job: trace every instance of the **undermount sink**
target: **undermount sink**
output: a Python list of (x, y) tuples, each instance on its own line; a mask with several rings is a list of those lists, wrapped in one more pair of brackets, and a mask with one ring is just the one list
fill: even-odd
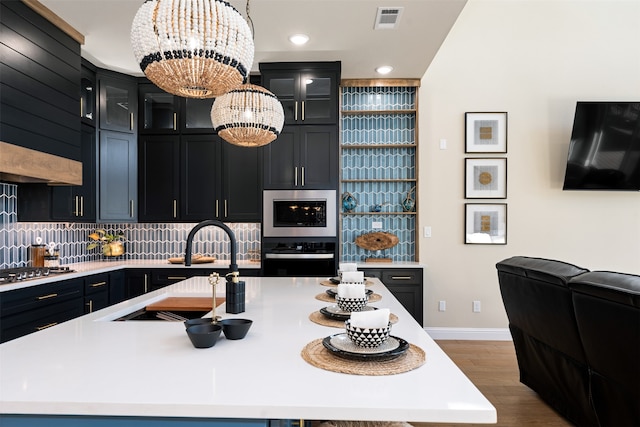
[(166, 311), (148, 310), (143, 308), (113, 320), (114, 321), (129, 321), (133, 320), (140, 321), (153, 321), (157, 320), (164, 321), (183, 321), (189, 319), (201, 318), (210, 311)]

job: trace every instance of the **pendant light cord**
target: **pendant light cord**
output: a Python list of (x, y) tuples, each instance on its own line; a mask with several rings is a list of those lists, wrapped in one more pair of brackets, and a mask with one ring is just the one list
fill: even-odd
[(247, 0), (246, 4), (246, 8), (247, 20), (251, 28), (252, 37), (255, 41), (255, 31), (253, 22), (250, 16), (250, 0)]

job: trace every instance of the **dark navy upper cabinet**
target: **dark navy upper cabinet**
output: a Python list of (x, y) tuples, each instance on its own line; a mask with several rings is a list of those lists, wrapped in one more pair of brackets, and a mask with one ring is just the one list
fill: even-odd
[(130, 77), (118, 73), (102, 70), (98, 72), (99, 98), (99, 118), (100, 128), (104, 130), (109, 130), (135, 134), (137, 130), (138, 97), (137, 84), (136, 80)]
[(338, 92), (340, 69), (340, 62), (323, 62), (319, 63), (261, 63), (260, 68), (263, 86), (268, 89), (277, 96), (283, 106), (285, 117), (285, 124), (337, 124), (338, 116)]
[(263, 182), (264, 189), (337, 189), (338, 175), (338, 103), (341, 62), (294, 62), (292, 63), (261, 63), (262, 85), (276, 95), (282, 104), (285, 114), (285, 125), (279, 137), (273, 142), (263, 148), (264, 155)]

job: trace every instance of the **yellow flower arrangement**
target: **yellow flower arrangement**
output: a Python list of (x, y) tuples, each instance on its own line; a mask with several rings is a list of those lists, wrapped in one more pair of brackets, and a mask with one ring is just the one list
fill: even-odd
[(124, 254), (124, 246), (122, 242), (126, 238), (122, 232), (115, 234), (108, 233), (103, 229), (97, 229), (87, 237), (92, 240), (87, 246), (87, 250), (91, 250), (100, 247), (101, 252), (106, 256), (118, 256)]

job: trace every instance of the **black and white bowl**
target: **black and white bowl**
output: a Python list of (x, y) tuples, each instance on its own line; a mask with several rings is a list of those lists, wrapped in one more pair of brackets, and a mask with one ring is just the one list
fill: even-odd
[(368, 295), (362, 298), (346, 298), (335, 295), (336, 303), (340, 309), (346, 312), (357, 312), (362, 311), (367, 304), (369, 297)]
[(353, 327), (350, 322), (350, 320), (345, 321), (345, 326), (347, 335), (352, 342), (358, 346), (366, 348), (374, 348), (379, 346), (389, 339), (391, 328), (391, 322), (386, 327), (380, 328), (367, 328)]

